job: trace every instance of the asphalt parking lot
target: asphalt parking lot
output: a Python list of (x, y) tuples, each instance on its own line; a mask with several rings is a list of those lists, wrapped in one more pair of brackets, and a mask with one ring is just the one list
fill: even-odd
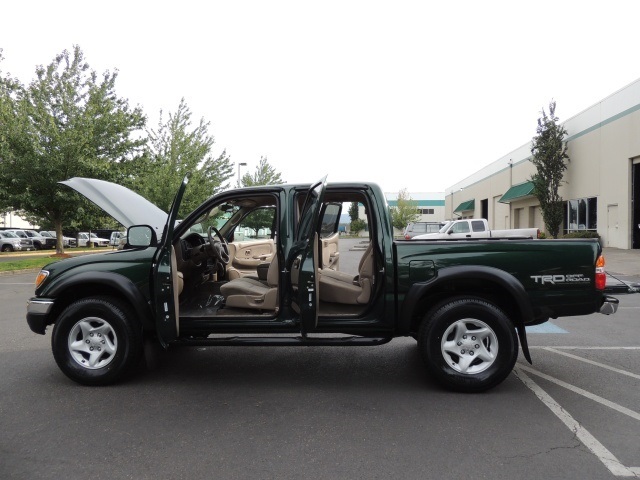
[(0, 276), (0, 479), (38, 479), (249, 478), (550, 478), (599, 479), (640, 476), (640, 295), (620, 296), (621, 305), (616, 315), (561, 318), (530, 331), (528, 337), (532, 348), (533, 366), (521, 357), (513, 374), (501, 385), (484, 394), (458, 394), (442, 390), (424, 371), (413, 339), (403, 338), (379, 347), (294, 347), (173, 349), (167, 353), (156, 371), (140, 371), (126, 382), (110, 387), (80, 387), (66, 378), (57, 368), (50, 352), (50, 331), (45, 337), (31, 333), (24, 320), (25, 303), (33, 291), (34, 273)]

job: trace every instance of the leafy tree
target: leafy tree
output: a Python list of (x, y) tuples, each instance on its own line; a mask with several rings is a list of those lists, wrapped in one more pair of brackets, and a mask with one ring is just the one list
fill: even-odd
[(391, 212), (392, 224), (396, 229), (402, 230), (406, 227), (408, 223), (416, 221), (419, 217), (417, 210), (418, 203), (412, 200), (406, 188), (399, 191), (396, 206), (390, 208)]
[(534, 194), (539, 201), (543, 218), (547, 231), (552, 237), (557, 238), (563, 221), (564, 213), (564, 203), (558, 192), (559, 187), (563, 182), (563, 176), (567, 166), (565, 161), (570, 161), (567, 151), (567, 144), (563, 141), (567, 134), (563, 125), (558, 124), (558, 119), (555, 115), (556, 103), (552, 100), (549, 105), (549, 115), (542, 108), (541, 116), (537, 122), (537, 134), (533, 139), (531, 144), (532, 162), (538, 171), (531, 177), (534, 187)]
[(161, 111), (157, 130), (148, 131), (149, 139), (147, 154), (141, 164), (142, 175), (138, 176), (133, 186), (136, 191), (163, 210), (168, 211), (178, 188), (185, 175), (190, 174), (190, 181), (180, 208), (181, 216), (191, 211), (212, 195), (226, 188), (226, 182), (233, 176), (233, 166), (225, 151), (216, 157), (211, 151), (214, 144), (214, 138), (208, 132), (210, 124), (202, 118), (196, 126), (192, 125), (192, 114), (183, 97), (176, 112), (169, 114), (165, 122)]
[(121, 181), (126, 175), (125, 165), (138, 157), (146, 140), (136, 133), (144, 127), (146, 120), (140, 108), (130, 108), (126, 99), (119, 98), (115, 92), (116, 73), (104, 72), (100, 78), (88, 65), (79, 46), (74, 46), (73, 51), (63, 51), (46, 67), (36, 66), (36, 77), (27, 87), (8, 76), (0, 77), (0, 192), (0, 208), (26, 212), (32, 218), (47, 219), (52, 222), (58, 235), (57, 253), (63, 253), (62, 226), (77, 221), (86, 225), (102, 220), (89, 212), (96, 212), (88, 202), (56, 182), (76, 176)]
[(360, 219), (355, 219), (357, 220), (353, 220), (350, 224), (350, 231), (352, 235), (358, 236), (360, 232), (364, 230), (366, 227), (366, 223), (364, 220)]
[[(260, 161), (253, 174), (246, 173), (241, 179), (241, 186), (246, 187), (264, 185), (275, 185), (284, 183), (279, 172), (276, 171), (268, 162), (267, 157), (261, 157)], [(253, 212), (242, 221), (243, 226), (253, 229), (257, 235), (259, 230), (263, 228), (268, 228), (273, 230), (274, 226), (273, 224), (274, 220), (275, 210), (267, 208), (258, 210)]]
[(268, 162), (267, 157), (261, 157), (260, 161), (253, 174), (247, 173), (241, 177), (241, 187), (247, 187), (265, 185), (274, 185), (283, 184), (284, 182), (281, 177), (281, 174), (274, 169)]
[(351, 202), (348, 212), (349, 215), (352, 222), (359, 219), (359, 203), (357, 202)]

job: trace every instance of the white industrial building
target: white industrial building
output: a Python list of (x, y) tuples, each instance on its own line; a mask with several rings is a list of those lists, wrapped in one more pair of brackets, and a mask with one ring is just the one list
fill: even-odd
[[(625, 249), (640, 248), (640, 83), (639, 79), (564, 122), (567, 133), (568, 154), (570, 159), (559, 194), (567, 202), (563, 232), (582, 230), (596, 231), (600, 235), (603, 245)], [(447, 188), (445, 192), (445, 218), (486, 218), (490, 226), (497, 229), (535, 227), (545, 230), (538, 201), (532, 194), (531, 178), (536, 169), (531, 162), (531, 141), (522, 146), (461, 181)]]
[[(408, 192), (411, 201), (417, 204), (418, 214), (420, 215), (417, 221), (424, 222), (440, 222), (444, 221), (446, 217), (445, 200), (445, 196), (444, 192)], [(393, 207), (397, 206), (398, 191), (391, 193), (384, 193), (389, 206)]]

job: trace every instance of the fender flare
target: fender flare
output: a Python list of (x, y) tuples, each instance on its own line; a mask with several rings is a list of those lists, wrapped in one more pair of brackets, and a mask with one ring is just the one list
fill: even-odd
[(529, 363), (532, 363), (528, 347), (525, 324), (533, 322), (534, 318), (533, 308), (526, 290), (519, 280), (512, 275), (495, 267), (483, 266), (453, 266), (439, 269), (435, 277), (427, 281), (413, 284), (409, 289), (406, 295), (400, 311), (399, 327), (401, 332), (406, 333), (410, 331), (411, 321), (418, 307), (418, 303), (436, 287), (451, 280), (462, 279), (467, 280), (471, 279), (491, 281), (505, 289), (514, 300), (520, 314), (511, 319), (515, 325), (520, 342), (523, 354)]
[(119, 292), (132, 307), (136, 315), (140, 320), (141, 326), (154, 326), (153, 317), (148, 302), (134, 283), (128, 278), (118, 273), (97, 271), (99, 272), (84, 272), (73, 275), (63, 279), (51, 288), (47, 293), (48, 297), (55, 298), (72, 287), (89, 283), (98, 283), (110, 286)]

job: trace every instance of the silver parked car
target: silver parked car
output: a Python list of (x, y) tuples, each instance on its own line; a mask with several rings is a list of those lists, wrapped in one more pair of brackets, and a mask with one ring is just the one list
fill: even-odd
[(32, 239), (21, 238), (14, 233), (6, 231), (0, 231), (0, 251), (4, 252), (21, 251), (28, 251), (35, 250)]
[(403, 233), (404, 239), (409, 240), (415, 236), (430, 233), (438, 233), (441, 228), (445, 225), (445, 223), (439, 222), (413, 222), (408, 224)]
[[(77, 246), (77, 241), (76, 239), (72, 237), (68, 237), (63, 235), (63, 247), (66, 248), (73, 247)], [(40, 231), (40, 234), (44, 237), (50, 238), (57, 239), (56, 232), (54, 231)]]

